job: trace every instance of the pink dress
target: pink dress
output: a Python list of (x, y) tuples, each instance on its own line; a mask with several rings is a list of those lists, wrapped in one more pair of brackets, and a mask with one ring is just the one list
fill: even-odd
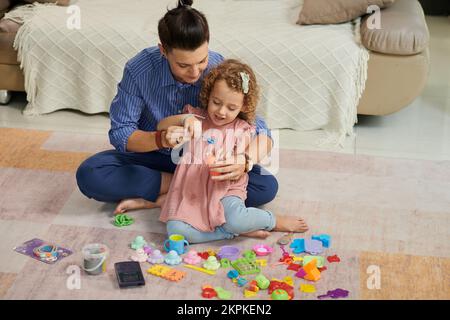
[[(160, 221), (179, 220), (186, 222), (198, 230), (205, 232), (213, 232), (215, 228), (225, 223), (224, 209), (221, 202), (222, 198), (228, 196), (236, 196), (245, 201), (247, 194), (248, 174), (243, 175), (240, 179), (233, 181), (228, 180), (222, 181), (216, 181), (212, 180), (206, 160), (209, 154), (214, 153), (213, 149), (225, 148), (228, 152), (234, 149), (234, 153), (243, 153), (245, 149), (244, 138), (251, 136), (254, 132), (254, 127), (242, 119), (237, 118), (231, 123), (217, 128), (208, 117), (206, 110), (189, 106), (185, 111), (206, 117), (202, 122), (202, 138), (190, 141), (186, 143), (183, 156), (176, 168), (167, 196), (165, 203), (161, 210)], [(214, 139), (214, 144), (207, 143), (210, 142)]]

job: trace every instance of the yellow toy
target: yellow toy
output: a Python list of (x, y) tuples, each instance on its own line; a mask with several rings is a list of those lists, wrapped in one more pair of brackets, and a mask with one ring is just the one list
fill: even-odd
[(208, 270), (204, 268), (199, 267), (191, 265), (185, 264), (184, 266), (191, 269), (205, 273), (211, 275), (215, 275), (216, 273), (216, 271), (212, 270)]

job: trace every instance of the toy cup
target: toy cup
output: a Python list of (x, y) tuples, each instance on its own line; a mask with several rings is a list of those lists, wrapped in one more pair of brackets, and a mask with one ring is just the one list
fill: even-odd
[(184, 253), (188, 250), (189, 246), (188, 242), (183, 235), (176, 234), (172, 234), (164, 243), (164, 247), (167, 252), (173, 250), (177, 252), (180, 255)]

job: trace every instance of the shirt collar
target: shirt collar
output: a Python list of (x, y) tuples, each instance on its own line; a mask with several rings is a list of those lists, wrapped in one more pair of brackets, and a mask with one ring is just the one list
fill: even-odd
[(204, 71), (199, 80), (193, 84), (190, 84), (182, 83), (178, 81), (174, 78), (170, 69), (170, 66), (167, 59), (163, 56), (161, 54), (161, 65), (162, 69), (161, 80), (161, 86), (163, 87), (168, 86), (172, 86), (172, 85), (180, 88), (184, 88), (192, 86), (199, 87), (200, 87), (205, 73)]

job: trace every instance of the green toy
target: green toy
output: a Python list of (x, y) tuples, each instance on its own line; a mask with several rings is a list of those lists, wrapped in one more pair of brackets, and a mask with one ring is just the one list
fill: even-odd
[(245, 257), (246, 259), (251, 261), (256, 260), (256, 255), (255, 251), (251, 250), (248, 250), (244, 251), (242, 255), (243, 255), (244, 259)]
[(220, 287), (215, 287), (214, 290), (216, 291), (217, 295), (218, 298), (222, 300), (227, 300), (231, 299), (232, 295), (232, 292), (230, 291), (228, 291)]
[(268, 288), (270, 284), (269, 278), (268, 280), (263, 274), (260, 274), (255, 277), (255, 281), (257, 282), (257, 286), (261, 289), (264, 290)]
[(229, 259), (225, 258), (224, 258), (220, 260), (221, 267), (224, 268), (230, 268), (231, 266), (231, 261)]
[(129, 216), (125, 214), (119, 214), (115, 216), (114, 221), (114, 225), (118, 227), (121, 227), (130, 225), (134, 223), (134, 219)]
[(281, 289), (277, 289), (273, 291), (271, 295), (272, 300), (289, 300), (289, 298), (288, 294), (285, 290)]
[(142, 236), (137, 236), (133, 242), (132, 241), (131, 248), (136, 250), (138, 249), (142, 249), (143, 247), (147, 245), (147, 243)]
[(238, 271), (240, 275), (244, 275), (260, 273), (262, 271), (261, 270), (258, 264), (254, 260), (250, 260), (245, 258), (240, 258), (236, 260), (231, 262), (232, 267)]

